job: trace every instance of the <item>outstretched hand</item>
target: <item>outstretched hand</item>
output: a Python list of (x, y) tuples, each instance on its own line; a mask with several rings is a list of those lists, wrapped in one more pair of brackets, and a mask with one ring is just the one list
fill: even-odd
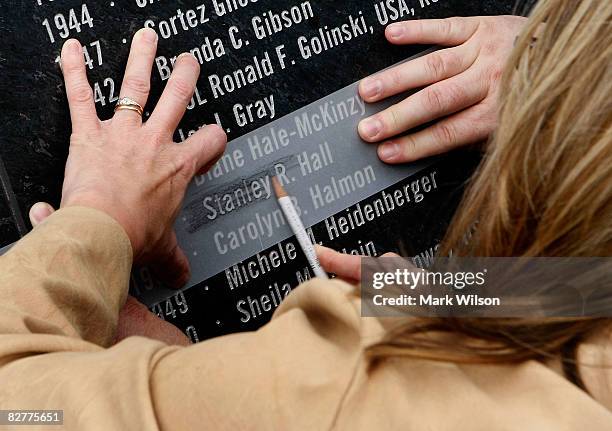
[[(182, 285), (189, 279), (189, 265), (186, 257), (178, 245), (173, 226), (188, 184), (194, 175), (205, 171), (223, 154), (227, 137), (220, 127), (213, 125), (205, 126), (180, 145), (173, 142), (173, 134), (179, 123), (193, 94), (200, 70), (198, 61), (191, 54), (183, 54), (177, 58), (173, 72), (157, 105), (145, 124), (138, 112), (127, 110), (117, 111), (112, 119), (103, 122), (97, 117), (92, 89), (88, 82), (82, 48), (79, 42), (73, 39), (63, 45), (61, 60), (72, 123), (72, 133), (62, 192), (61, 207), (86, 206), (105, 212), (116, 220), (124, 229), (131, 242), (135, 262), (152, 264), (160, 278), (176, 288)], [(131, 98), (142, 106), (146, 104), (149, 93), (152, 67), (157, 47), (157, 36), (153, 30), (141, 29), (134, 36), (120, 95)]]
[[(526, 18), (514, 16), (490, 16), (408, 21), (391, 24), (386, 28), (386, 37), (392, 44), (433, 44), (448, 47), (384, 71), (361, 81), (359, 89), (361, 97), (367, 102), (372, 103), (412, 89), (425, 88), (383, 111), (361, 122), (358, 129), (360, 135), (366, 142), (379, 143), (378, 154), (382, 161), (393, 164), (413, 161), (445, 152), (457, 147), (485, 140), (494, 129), (497, 123), (499, 85), (506, 62), (513, 48), (515, 40), (526, 22)], [(422, 130), (410, 133), (411, 129), (424, 125), (435, 120), (434, 124)]]

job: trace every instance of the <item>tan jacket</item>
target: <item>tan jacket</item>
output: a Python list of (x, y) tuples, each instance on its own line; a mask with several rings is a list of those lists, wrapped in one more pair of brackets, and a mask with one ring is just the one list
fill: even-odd
[[(359, 305), (342, 282), (314, 280), (293, 292), (277, 311), (272, 322), (257, 332), (222, 337), (187, 347), (171, 347), (155, 340), (133, 337), (112, 346), (119, 308), (125, 300), (131, 265), (131, 246), (121, 227), (110, 217), (85, 207), (60, 210), (19, 242), (0, 262), (0, 409), (64, 409), (65, 429), (134, 430), (326, 430), (330, 429), (353, 430), (612, 430), (612, 414), (608, 409), (612, 384), (606, 371), (595, 367), (583, 371), (587, 385), (599, 402), (577, 388), (551, 368), (532, 361), (516, 366), (469, 366), (404, 359), (391, 360), (367, 374), (363, 346), (378, 339), (384, 331), (377, 319), (360, 317)], [(610, 357), (605, 340), (583, 346), (580, 357), (600, 363)]]

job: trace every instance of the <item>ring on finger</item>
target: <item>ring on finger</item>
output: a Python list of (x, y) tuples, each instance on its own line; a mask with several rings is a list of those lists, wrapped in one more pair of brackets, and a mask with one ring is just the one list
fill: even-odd
[(128, 110), (136, 112), (142, 117), (144, 112), (143, 108), (139, 103), (128, 97), (122, 97), (117, 103), (115, 107), (114, 112), (121, 110)]

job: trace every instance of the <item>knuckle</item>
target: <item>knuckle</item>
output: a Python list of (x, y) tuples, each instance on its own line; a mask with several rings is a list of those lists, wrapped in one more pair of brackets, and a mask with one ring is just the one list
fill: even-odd
[(403, 74), (400, 68), (394, 68), (389, 71), (390, 84), (394, 87), (396, 87), (401, 86), (403, 79)]
[(449, 34), (463, 34), (465, 29), (465, 22), (464, 18), (458, 17), (453, 17), (448, 19), (450, 28), (449, 30)]
[(124, 78), (124, 84), (129, 90), (137, 92), (141, 94), (148, 94), (150, 90), (151, 85), (149, 80), (135, 75), (129, 75)]
[(416, 39), (421, 39), (425, 33), (425, 29), (424, 22), (421, 20), (417, 20), (411, 22), (412, 29), (411, 30)]
[(435, 79), (439, 79), (440, 77), (444, 76), (446, 69), (445, 61), (443, 57), (438, 53), (432, 53), (427, 57), (426, 61), (426, 65), (428, 74), (432, 75)]
[(169, 84), (171, 87), (171, 91), (173, 95), (183, 101), (187, 102), (192, 96), (194, 90), (194, 86), (189, 83), (183, 79), (179, 78), (173, 78)]
[[(401, 122), (400, 113), (398, 108), (395, 104), (389, 111), (389, 120), (388, 122), (391, 130), (393, 130), (397, 131), (401, 126)], [(385, 122), (383, 122), (383, 129), (385, 129)]]
[(478, 24), (478, 29), (480, 34), (484, 37), (494, 34), (496, 34), (496, 25), (499, 24), (496, 20), (492, 20), (485, 17), (486, 18), (480, 18)]
[(427, 108), (431, 111), (437, 112), (443, 110), (443, 104), (444, 96), (440, 88), (436, 87), (431, 87), (426, 90), (426, 104)]
[(448, 19), (443, 19), (439, 21), (438, 28), (439, 26), (438, 31), (441, 35), (446, 36), (450, 36), (452, 32), (453, 28), (453, 19), (455, 18), (446, 18)]
[(444, 112), (455, 107), (461, 106), (465, 97), (465, 91), (460, 86), (450, 84), (443, 87), (431, 87), (427, 93), (427, 99), (428, 107), (434, 112)]
[(408, 161), (415, 157), (413, 156), (418, 153), (418, 143), (412, 135), (407, 135), (402, 138), (400, 147), (401, 149), (402, 161)]
[(379, 127), (376, 139), (377, 140), (384, 136), (388, 135), (391, 131), (395, 129), (397, 122), (397, 116), (395, 104), (384, 111), (372, 117), (373, 121), (378, 121)]
[(453, 126), (448, 124), (440, 123), (434, 129), (434, 135), (436, 140), (438, 144), (444, 146), (449, 145), (455, 142), (457, 134)]
[(466, 97), (466, 90), (462, 86), (455, 84), (449, 84), (444, 92), (445, 92), (446, 96), (446, 100), (444, 101), (448, 104), (444, 108), (451, 108), (455, 107), (462, 106)]
[(504, 69), (496, 66), (492, 66), (488, 71), (488, 73), (489, 79), (492, 85), (493, 86), (497, 86), (501, 81), (504, 75)]
[(481, 50), (482, 55), (485, 56), (492, 56), (496, 55), (499, 51), (500, 50), (500, 46), (499, 41), (495, 40), (492, 40), (488, 39), (487, 41), (483, 43)]
[(83, 82), (74, 85), (71, 90), (69, 100), (74, 103), (85, 103), (89, 102), (93, 100), (93, 91), (91, 87), (90, 87), (88, 83)]
[(188, 172), (191, 160), (192, 159), (185, 154), (184, 155), (184, 151), (177, 151), (171, 158), (171, 162), (170, 164), (172, 172), (176, 175), (188, 176)]
[(167, 133), (166, 134), (161, 130), (156, 130), (158, 131), (153, 131), (148, 138), (150, 142), (153, 145), (144, 146), (147, 147), (154, 148), (158, 148), (168, 144), (168, 138), (166, 137)]
[(445, 72), (449, 72), (453, 71), (455, 72), (461, 69), (464, 62), (463, 57), (457, 54), (456, 52), (449, 50), (444, 53), (444, 58)]
[(453, 28), (456, 31), (460, 34), (464, 34), (468, 33), (467, 31), (469, 28), (469, 23), (468, 18), (462, 17), (456, 17), (451, 19)]

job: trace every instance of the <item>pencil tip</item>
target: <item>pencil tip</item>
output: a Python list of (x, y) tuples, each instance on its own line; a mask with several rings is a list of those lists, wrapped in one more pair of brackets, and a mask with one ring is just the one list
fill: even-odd
[(272, 177), (272, 182), (275, 193), (278, 199), (279, 198), (288, 196), (286, 192), (280, 183), (280, 182), (276, 176)]

